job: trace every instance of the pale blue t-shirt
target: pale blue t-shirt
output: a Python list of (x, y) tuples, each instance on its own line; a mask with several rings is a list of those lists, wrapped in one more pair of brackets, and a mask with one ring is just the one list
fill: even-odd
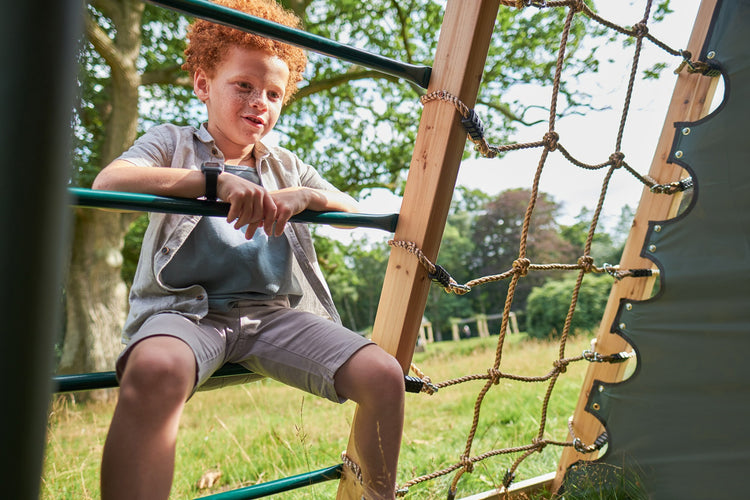
[[(196, 284), (203, 286), (208, 294), (209, 308), (226, 310), (239, 300), (264, 300), (283, 295), (301, 295), (301, 288), (292, 272), (292, 251), (285, 235), (268, 237), (262, 227), (257, 229), (252, 239), (246, 241), (245, 228), (235, 229), (233, 223), (228, 223), (225, 218), (203, 216), (188, 238), (163, 271), (162, 276), (167, 285), (177, 288), (187, 287)], [(225, 165), (225, 172), (237, 175), (258, 184), (260, 180), (254, 167)]]

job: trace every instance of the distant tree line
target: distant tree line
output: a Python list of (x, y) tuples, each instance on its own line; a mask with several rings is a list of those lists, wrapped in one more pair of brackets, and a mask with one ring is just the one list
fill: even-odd
[[(482, 191), (459, 188), (455, 194), (437, 260), (460, 284), (481, 276), (498, 274), (511, 269), (513, 262), (518, 256), (522, 224), (530, 196), (528, 189), (506, 190), (493, 199)], [(337, 241), (318, 238), (319, 254), (345, 325), (356, 331), (369, 331), (374, 321), (390, 249), (385, 242), (358, 241), (345, 245)], [(530, 272), (516, 287), (512, 309), (519, 319), (521, 329), (528, 329), (533, 336), (543, 337), (560, 331), (570, 300), (575, 273), (558, 271)], [(590, 212), (583, 210), (572, 225), (559, 224), (560, 206), (548, 194), (541, 194), (535, 208), (527, 245), (527, 255), (533, 263), (575, 263), (583, 252), (590, 221)], [(472, 317), (478, 314), (490, 315), (502, 313), (508, 289), (508, 280), (477, 286), (464, 296), (445, 293), (439, 285), (432, 285), (424, 314), (432, 324), (436, 337), (445, 340), (451, 338), (451, 319)], [(607, 299), (611, 278), (590, 275), (585, 281), (574, 327), (587, 329), (596, 327)], [(631, 208), (625, 207), (619, 221), (612, 227), (595, 233), (591, 252), (597, 265), (618, 262), (632, 216)]]

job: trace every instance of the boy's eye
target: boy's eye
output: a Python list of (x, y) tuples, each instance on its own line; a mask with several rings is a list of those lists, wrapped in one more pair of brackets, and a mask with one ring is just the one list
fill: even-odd
[(243, 90), (252, 90), (252, 88), (253, 88), (251, 84), (244, 82), (238, 82), (238, 87)]
[(281, 94), (279, 92), (273, 91), (269, 91), (268, 94), (269, 98), (275, 100), (277, 100), (281, 98)]

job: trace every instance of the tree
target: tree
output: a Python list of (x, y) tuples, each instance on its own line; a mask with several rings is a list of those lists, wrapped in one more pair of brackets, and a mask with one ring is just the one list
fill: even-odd
[[(77, 139), (76, 160), (71, 176), (73, 185), (89, 186), (97, 171), (128, 147), (139, 133), (155, 122), (198, 123), (202, 117), (191, 97), (190, 82), (180, 68), (186, 19), (177, 14), (132, 0), (89, 0), (86, 6), (85, 40), (81, 50), (80, 103), (73, 128)], [(407, 83), (332, 59), (311, 55), (307, 79), (277, 126), (283, 143), (320, 168), (337, 186), (354, 194), (372, 185), (399, 189), (402, 170), (407, 169), (420, 113), (418, 98), (422, 91)], [(66, 293), (67, 325), (59, 372), (111, 370), (126, 309), (126, 287), (121, 277), (123, 239), (135, 216), (131, 214), (114, 214), (91, 210), (76, 210), (76, 228)], [(443, 6), (428, 0), (362, 2), (351, 0), (286, 0), (281, 2), (304, 19), (307, 31), (405, 61), (430, 64), (434, 54)], [(516, 124), (525, 123), (524, 107), (516, 102), (503, 102), (499, 97), (514, 83), (551, 85), (559, 29), (564, 13), (563, 9), (502, 9), (497, 24), (504, 36), (495, 38), (489, 53), (477, 110), (492, 127), (488, 127), (488, 138), (496, 143)], [(596, 70), (595, 52), (582, 53), (580, 47), (586, 36), (598, 33), (576, 20), (568, 48), (570, 77), (564, 80), (561, 91), (569, 110), (579, 106), (582, 97), (575, 90), (575, 75)]]
[(362, 239), (353, 241), (347, 245), (332, 239), (316, 236), (315, 245), (322, 271), (326, 276), (334, 301), (339, 307), (343, 324), (352, 330), (366, 332), (374, 322), (388, 258), (386, 243), (370, 243)]
[[(472, 239), (476, 248), (468, 266), (478, 276), (499, 274), (511, 269), (519, 254), (525, 214), (531, 198), (531, 191), (521, 188), (504, 191), (485, 206), (484, 213), (474, 221)], [(527, 239), (526, 257), (536, 264), (558, 262), (575, 262), (578, 256), (575, 247), (560, 236), (560, 228), (555, 220), (559, 207), (546, 193), (539, 193), (532, 216)], [(474, 297), (475, 311), (490, 314), (502, 311), (509, 286), (509, 279), (482, 287)], [(539, 285), (551, 276), (551, 273), (532, 272), (518, 281), (514, 297), (514, 309), (522, 311), (525, 307), (526, 299), (532, 287)]]
[[(534, 288), (529, 295), (526, 316), (526, 326), (529, 336), (536, 338), (548, 338), (562, 333), (571, 302), (576, 277), (568, 277), (561, 280), (552, 280), (539, 287)], [(579, 330), (590, 331), (597, 328), (604, 312), (612, 285), (612, 280), (606, 276), (589, 275), (585, 277), (581, 285), (575, 311), (571, 321), (571, 335)]]

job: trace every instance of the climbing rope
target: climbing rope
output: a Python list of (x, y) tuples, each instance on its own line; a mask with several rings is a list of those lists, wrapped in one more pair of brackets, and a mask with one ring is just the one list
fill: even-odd
[(652, 276), (655, 271), (650, 269), (633, 269), (620, 271), (618, 266), (614, 266), (606, 263), (601, 267), (595, 266), (592, 256), (581, 256), (576, 264), (563, 264), (559, 263), (541, 264), (533, 264), (526, 258), (518, 259), (513, 262), (512, 268), (500, 274), (490, 275), (474, 279), (460, 285), (448, 272), (445, 268), (430, 261), (413, 241), (389, 240), (388, 244), (393, 247), (403, 249), (416, 256), (432, 281), (438, 284), (448, 293), (463, 295), (467, 293), (476, 286), (507, 279), (515, 275), (526, 276), (529, 271), (564, 271), (581, 270), (586, 273), (605, 273), (613, 277), (617, 280), (627, 277), (645, 277)]
[[(485, 381), (475, 401), (473, 418), (464, 449), (456, 463), (436, 472), (415, 478), (403, 484), (399, 491), (404, 492), (413, 485), (451, 473), (455, 474), (448, 491), (448, 499), (455, 498), (459, 481), (463, 474), (472, 472), (476, 463), (493, 456), (508, 454), (519, 454), (503, 476), (502, 485), (507, 489), (515, 477), (517, 468), (530, 455), (550, 445), (572, 448), (581, 453), (595, 453), (607, 443), (606, 432), (599, 436), (594, 443), (586, 444), (576, 436), (572, 416), (568, 422), (570, 441), (547, 440), (545, 433), (550, 398), (559, 376), (565, 372), (571, 363), (585, 361), (592, 363), (622, 363), (636, 356), (634, 352), (599, 353), (593, 347), (574, 357), (565, 357), (565, 349), (584, 276), (590, 273), (605, 273), (617, 280), (629, 277), (644, 278), (659, 274), (656, 269), (624, 269), (607, 264), (596, 266), (590, 249), (612, 175), (618, 169), (625, 169), (655, 194), (675, 194), (693, 188), (693, 181), (689, 178), (675, 182), (661, 183), (647, 175), (640, 174), (626, 162), (621, 146), (630, 106), (643, 41), (647, 39), (671, 55), (682, 58), (678, 72), (684, 69), (710, 76), (715, 76), (715, 69), (704, 63), (693, 61), (690, 52), (673, 49), (653, 36), (647, 25), (653, 0), (646, 0), (643, 18), (630, 28), (625, 28), (600, 17), (589, 8), (584, 0), (501, 0), (502, 5), (521, 9), (529, 7), (541, 8), (564, 7), (568, 9), (562, 32), (553, 82), (547, 131), (539, 141), (495, 146), (490, 145), (485, 138), (484, 125), (476, 112), (451, 93), (444, 90), (433, 91), (419, 98), (423, 105), (438, 101), (450, 103), (456, 110), (468, 137), (482, 156), (493, 158), (503, 153), (523, 149), (542, 148), (534, 178), (520, 236), (519, 252), (510, 269), (498, 274), (482, 277), (460, 284), (443, 268), (427, 258), (415, 242), (394, 240), (388, 242), (392, 247), (402, 249), (415, 256), (431, 280), (439, 284), (446, 292), (461, 295), (468, 293), (474, 286), (509, 279), (493, 366), (484, 372), (435, 383), (413, 363), (411, 369), (423, 383), (422, 392), (432, 394), (441, 389), (473, 381)], [(575, 15), (583, 15), (610, 29), (635, 39), (635, 49), (618, 129), (614, 151), (607, 160), (598, 164), (587, 164), (576, 159), (560, 142), (560, 137), (555, 128), (562, 70), (572, 21)], [(583, 254), (575, 264), (535, 264), (527, 256), (527, 247), (532, 216), (539, 194), (539, 181), (549, 153), (559, 151), (572, 165), (589, 170), (607, 169), (587, 235)], [(544, 375), (532, 376), (507, 373), (500, 368), (511, 308), (518, 282), (531, 271), (548, 271), (553, 270), (578, 271), (559, 342), (558, 357), (553, 361), (551, 370)], [(472, 448), (479, 422), (481, 406), (490, 389), (503, 379), (531, 383), (547, 383), (542, 405), (538, 433), (529, 444), (472, 455)]]

